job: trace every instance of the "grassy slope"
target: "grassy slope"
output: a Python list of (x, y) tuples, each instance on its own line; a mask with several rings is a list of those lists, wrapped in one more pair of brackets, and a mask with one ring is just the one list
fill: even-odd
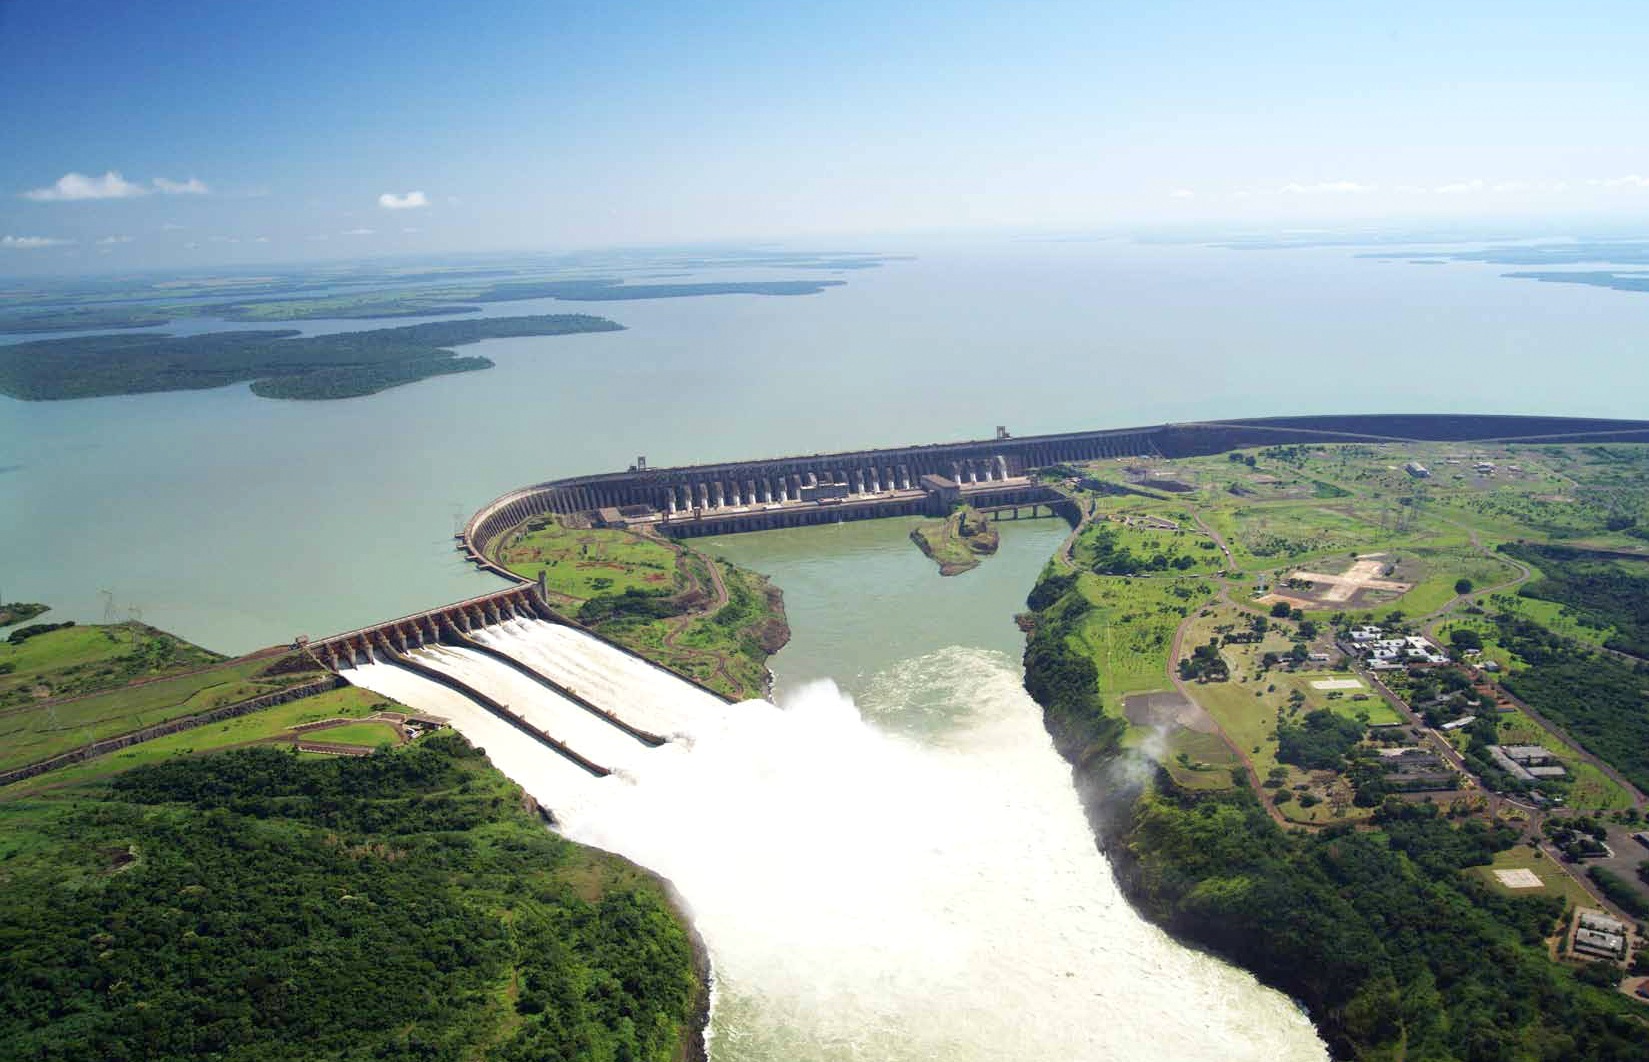
[[(299, 735), (290, 729), (303, 724), (336, 718), (349, 719), (369, 715), (378, 710), (405, 710), (371, 691), (345, 687), (232, 719), (162, 737), (63, 768), (0, 789), (0, 799), (101, 780), (137, 766), (159, 762), (176, 755), (197, 754), (256, 742), (297, 740)], [(332, 740), (325, 736), (336, 731), (321, 730), (305, 736), (316, 741)]]
[(221, 656), (151, 628), (134, 624), (105, 626), (89, 625), (63, 628), (31, 637), (19, 644), (0, 642), (0, 670), (11, 669), (0, 677), (0, 709), (7, 709), (43, 698), (85, 694), (120, 686), (131, 682), (199, 668), (223, 660)]
[[(531, 579), (543, 571), (553, 607), (566, 616), (591, 622), (603, 634), (734, 699), (754, 698), (765, 694), (766, 660), (788, 637), (780, 596), (762, 576), (712, 558), (681, 544), (618, 529), (570, 528), (553, 520), (540, 520), (498, 542), (498, 554), (505, 566)], [(619, 598), (627, 593), (653, 595), (663, 617), (619, 614), (592, 622), (585, 606)], [(729, 595), (726, 606), (707, 612), (713, 593), (712, 562)]]
[[(271, 674), (284, 658), (279, 657), (222, 661), (220, 657), (151, 628), (74, 627), (37, 636), (14, 648), (19, 671), (5, 678), (16, 680), (0, 714), (0, 769), (38, 762), (88, 743), (258, 696), (315, 677), (316, 672), (297, 670)], [(101, 692), (38, 703), (30, 692), (66, 689), (77, 691), (88, 685)], [(172, 647), (164, 659), (175, 664), (150, 671), (142, 667), (156, 645)], [(200, 669), (173, 675), (180, 667), (198, 666), (205, 661), (220, 661)], [(130, 678), (136, 685), (118, 685)]]

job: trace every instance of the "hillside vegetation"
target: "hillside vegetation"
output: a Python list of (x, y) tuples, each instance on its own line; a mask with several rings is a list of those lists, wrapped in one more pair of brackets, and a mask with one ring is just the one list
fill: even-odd
[(261, 747), (172, 760), (130, 771), (101, 788), (74, 788), (0, 804), (0, 1035), (7, 1057), (45, 1059), (215, 1058), (240, 1061), (328, 1059), (669, 1060), (691, 1040), (702, 993), (688, 933), (654, 880), (622, 860), (560, 840), (523, 807), (522, 795), (457, 734), (443, 731), (402, 750), (356, 759), (317, 759)]

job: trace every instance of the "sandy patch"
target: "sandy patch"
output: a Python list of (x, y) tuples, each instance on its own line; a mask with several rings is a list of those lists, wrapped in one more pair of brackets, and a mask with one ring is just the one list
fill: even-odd
[(1318, 690), (1341, 690), (1362, 689), (1366, 688), (1364, 683), (1357, 679), (1326, 679), (1322, 680), (1315, 680), (1310, 683), (1311, 687)]
[(1494, 875), (1503, 886), (1512, 889), (1542, 888), (1544, 884), (1541, 878), (1531, 870), (1524, 868), (1504, 869), (1493, 871)]
[(1314, 597), (1321, 603), (1345, 603), (1362, 590), (1382, 590), (1400, 594), (1410, 589), (1412, 584), (1381, 578), (1380, 574), (1386, 565), (1384, 557), (1360, 557), (1343, 573), (1336, 575), (1303, 571), (1292, 572), (1291, 578), (1308, 581), (1314, 584)]

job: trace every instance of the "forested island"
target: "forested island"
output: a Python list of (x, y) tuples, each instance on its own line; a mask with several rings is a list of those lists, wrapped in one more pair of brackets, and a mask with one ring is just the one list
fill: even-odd
[(460, 320), (300, 338), (295, 330), (223, 332), (184, 337), (161, 335), (97, 335), (0, 346), (0, 393), (27, 400), (51, 400), (212, 388), (252, 380), (252, 392), (263, 397), (312, 400), (357, 397), (437, 375), (488, 369), (494, 363), (483, 357), (457, 357), (447, 348), (493, 338), (561, 335), (622, 330), (622, 326), (606, 318), (577, 314)]
[(840, 280), (786, 280), (726, 281), (679, 279), (692, 273), (638, 273), (633, 282), (622, 275), (649, 264), (694, 272), (726, 267), (844, 271), (872, 269), (891, 259), (881, 255), (731, 252), (647, 261), (618, 256), (530, 257), (511, 267), (399, 269), (366, 266), (139, 282), (117, 278), (0, 291), (0, 335), (161, 327), (180, 318), (217, 318), (238, 323), (380, 319), (477, 313), (483, 304), (534, 299), (577, 301), (629, 301), (727, 295), (808, 296), (845, 283)]

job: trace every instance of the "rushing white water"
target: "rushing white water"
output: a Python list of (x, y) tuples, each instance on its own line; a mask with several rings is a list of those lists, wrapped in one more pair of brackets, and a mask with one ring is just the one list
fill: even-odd
[[(1325, 1050), (1299, 1009), (1240, 970), (1175, 943), (1128, 908), (1094, 842), (1071, 787), (1067, 764), (1055, 753), (1011, 659), (996, 651), (952, 647), (904, 661), (875, 674), (865, 688), (863, 710), (827, 680), (802, 686), (777, 706), (761, 701), (730, 705), (566, 627), (517, 623), (484, 635), (491, 646), (535, 656), (561, 680), (577, 667), (585, 696), (655, 721), (671, 719), (681, 739), (652, 750), (624, 737), (636, 750), (617, 774), (598, 780), (455, 692), (405, 669), (377, 663), (347, 672), (351, 680), (448, 720), (557, 817), (568, 837), (625, 855), (674, 881), (711, 952), (717, 983), (710, 1046), (714, 1062), (801, 1062), (1023, 1059), (1068, 1062), (1151, 1060), (1321, 1062)], [(421, 657), (538, 720), (582, 710), (495, 660), (443, 647)]]
[(648, 750), (648, 746), (617, 727), (503, 663), (467, 648), (440, 645), (416, 650), (412, 653), (419, 661), (456, 678), (519, 713), (527, 721), (599, 765), (615, 771), (627, 767), (635, 757)]
[(670, 878), (685, 896), (712, 954), (718, 982), (711, 1055), (718, 1062), (826, 1060), (1321, 1060), (1324, 1049), (1298, 1009), (1239, 970), (1176, 944), (1125, 905), (1073, 796), (1068, 769), (1052, 747), (1008, 657), (988, 651), (955, 648), (908, 661), (877, 678), (874, 711), (899, 711), (899, 699), (919, 695), (949, 723), (920, 743), (867, 723), (854, 704), (827, 681), (805, 686), (779, 707), (756, 701), (706, 712), (691, 728), (692, 742), (651, 751), (631, 774), (600, 780), (557, 811), (569, 837), (622, 853)]
[(481, 630), (476, 636), (487, 645), (502, 651), (560, 685), (609, 710), (629, 724), (664, 737), (682, 730), (709, 712), (726, 707), (718, 699), (648, 663), (564, 625), (537, 620), (515, 620)]
[(464, 696), (414, 672), (395, 665), (375, 662), (351, 667), (343, 673), (351, 683), (381, 694), (420, 711), (446, 720), (472, 744), (485, 750), (492, 763), (542, 804), (553, 809), (558, 803), (577, 798), (595, 780), (589, 773)]

